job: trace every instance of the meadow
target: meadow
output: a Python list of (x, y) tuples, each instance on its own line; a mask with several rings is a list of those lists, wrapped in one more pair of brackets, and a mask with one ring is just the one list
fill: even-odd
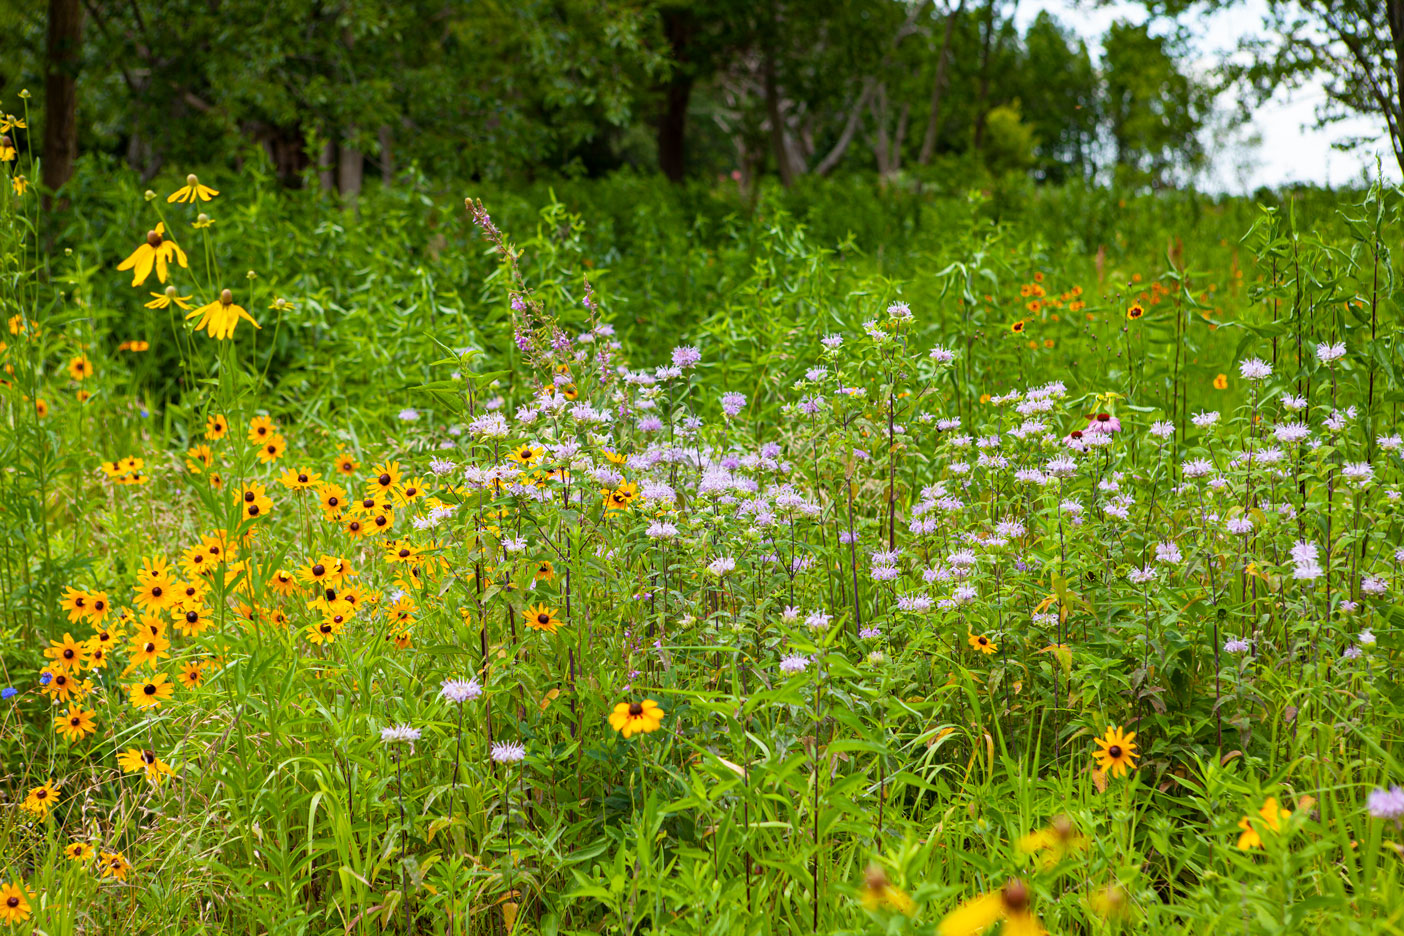
[(674, 187), (632, 176), (450, 190), (416, 177), (345, 203), (314, 190), (283, 191), (263, 167), (142, 181), (95, 158), (80, 164), (65, 215), (42, 213), (17, 153), (0, 198), (4, 363), (0, 660), (0, 928), (49, 934), (906, 933), (1393, 933), (1403, 928), (1401, 498), (1398, 191), (1301, 192), (1257, 202), (1170, 191), (1136, 196), (1077, 186), (934, 190), (845, 179), (747, 194), (723, 181)]

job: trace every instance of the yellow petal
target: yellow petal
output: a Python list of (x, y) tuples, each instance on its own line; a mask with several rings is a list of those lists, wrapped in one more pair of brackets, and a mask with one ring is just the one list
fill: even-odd
[(999, 894), (995, 892), (981, 895), (959, 906), (941, 921), (938, 931), (941, 936), (977, 936), (992, 926), (1002, 913), (1003, 902)]

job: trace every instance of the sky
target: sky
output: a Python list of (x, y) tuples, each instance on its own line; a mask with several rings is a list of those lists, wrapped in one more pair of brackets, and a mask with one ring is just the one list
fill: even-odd
[[(1249, 192), (1260, 186), (1279, 186), (1294, 182), (1339, 185), (1359, 181), (1363, 172), (1374, 173), (1377, 154), (1388, 180), (1399, 182), (1400, 174), (1381, 121), (1361, 117), (1316, 130), (1313, 113), (1326, 97), (1318, 82), (1279, 94), (1253, 111), (1252, 121), (1227, 140), (1212, 141), (1213, 160), (1200, 186), (1208, 190), (1235, 193)], [(1230, 9), (1208, 16), (1187, 15), (1182, 21), (1191, 31), (1192, 69), (1207, 73), (1235, 50), (1240, 38), (1262, 31), (1264, 0), (1246, 0)], [(1093, 56), (1100, 56), (1100, 36), (1118, 18), (1138, 24), (1147, 18), (1143, 7), (1126, 1), (1096, 4), (1088, 0), (1020, 0), (1015, 19), (1022, 30), (1045, 10), (1085, 39)], [(1352, 137), (1369, 137), (1373, 141), (1347, 153), (1332, 148), (1332, 143)], [(1236, 102), (1225, 99), (1221, 104), (1232, 107)]]

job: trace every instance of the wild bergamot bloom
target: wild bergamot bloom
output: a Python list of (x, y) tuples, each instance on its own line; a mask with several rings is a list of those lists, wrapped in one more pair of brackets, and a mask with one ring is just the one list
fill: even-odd
[(528, 608), (523, 612), (526, 626), (531, 629), (540, 630), (554, 634), (563, 623), (554, 616), (558, 613), (558, 609), (549, 608), (544, 603)]
[(163, 673), (158, 673), (147, 680), (143, 680), (126, 685), (131, 704), (138, 709), (159, 708), (163, 700), (169, 700), (174, 695), (174, 684), (169, 681), (169, 677)]
[(1002, 920), (1001, 936), (1041, 936), (1046, 932), (1029, 908), (1030, 903), (1028, 887), (1019, 879), (1011, 879), (1003, 888), (980, 895), (962, 904), (944, 918), (938, 926), (939, 936), (978, 936), (993, 927), (996, 922)]
[(653, 699), (646, 699), (641, 702), (619, 702), (609, 717), (611, 727), (622, 734), (626, 739), (637, 733), (650, 733), (659, 729), (665, 712)]
[(195, 174), (188, 174), (186, 181), (186, 185), (178, 189), (167, 198), (167, 203), (192, 203), (197, 200), (209, 201), (220, 193), (209, 186), (200, 183)]
[[(1280, 808), (1276, 797), (1268, 797), (1258, 812), (1264, 826), (1276, 833), (1281, 832), (1281, 823), (1292, 815), (1290, 811)], [(1237, 826), (1243, 830), (1237, 842), (1237, 848), (1241, 850), (1263, 847), (1263, 841), (1259, 830), (1250, 816), (1243, 816)]]
[(21, 885), (13, 882), (0, 886), (0, 922), (11, 925), (22, 923), (29, 918), (31, 911), (29, 900), (33, 898), (33, 894)]
[(1134, 742), (1135, 732), (1123, 732), (1120, 726), (1109, 726), (1103, 737), (1093, 739), (1100, 749), (1092, 752), (1098, 769), (1112, 776), (1121, 776), (1136, 767), (1135, 760), (1138, 756)]
[(978, 652), (986, 654), (994, 654), (998, 649), (997, 645), (986, 636), (982, 635), (976, 635), (972, 633), (968, 635), (968, 642), (971, 648)]
[(71, 706), (67, 712), (54, 718), (54, 725), (57, 732), (60, 736), (71, 742), (79, 741), (96, 730), (95, 717), (97, 713), (93, 710), (85, 710), (80, 706)]
[(21, 804), (22, 808), (42, 818), (46, 816), (50, 808), (58, 802), (60, 795), (56, 786), (51, 781), (30, 789), (27, 797)]
[(117, 267), (117, 271), (134, 270), (133, 287), (140, 286), (150, 274), (154, 266), (159, 282), (165, 283), (168, 278), (168, 265), (173, 258), (181, 268), (188, 268), (188, 260), (186, 254), (174, 241), (165, 238), (164, 222), (157, 224), (155, 229), (148, 232), (145, 243), (141, 245)]
[(256, 328), (262, 329), (244, 308), (234, 303), (232, 290), (224, 288), (217, 299), (191, 312), (186, 316), (187, 320), (200, 316), (195, 326), (195, 331), (206, 330), (210, 337), (220, 341), (231, 338), (240, 319), (246, 320)]

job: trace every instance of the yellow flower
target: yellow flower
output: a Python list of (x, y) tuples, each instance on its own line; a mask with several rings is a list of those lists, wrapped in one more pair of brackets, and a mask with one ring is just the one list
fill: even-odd
[(150, 749), (145, 750), (131, 748), (118, 755), (117, 760), (123, 771), (129, 773), (144, 772), (147, 780), (155, 787), (160, 787), (165, 777), (174, 776), (174, 771)]
[(21, 174), (17, 174), (12, 179), (12, 185), (16, 195), (23, 195), (29, 186), (29, 182), (25, 176)]
[(88, 358), (85, 354), (81, 354), (71, 360), (68, 366), (68, 371), (71, 378), (77, 381), (81, 381), (89, 377), (93, 376), (95, 372), (93, 366)]
[(0, 136), (0, 162), (9, 162), (15, 159), (17, 154), (9, 136)]
[(180, 296), (175, 286), (167, 286), (166, 291), (159, 293), (154, 292), (148, 293), (153, 297), (151, 301), (145, 303), (145, 307), (151, 309), (164, 309), (173, 304), (183, 310), (189, 310), (192, 296)]
[(534, 607), (530, 607), (524, 611), (525, 623), (528, 628), (553, 633), (561, 626), (562, 622), (554, 617), (559, 609), (550, 609), (543, 603)]
[(45, 817), (50, 809), (60, 798), (57, 788), (51, 783), (46, 783), (40, 786), (32, 788), (21, 805), (23, 809), (35, 814), (41, 818)]
[(915, 909), (913, 901), (904, 891), (890, 883), (884, 871), (875, 865), (870, 865), (866, 872), (861, 897), (864, 907), (870, 911), (882, 908), (893, 910), (908, 915)]
[(1120, 726), (1108, 727), (1103, 737), (1093, 739), (1101, 750), (1095, 750), (1093, 754), (1098, 769), (1113, 776), (1125, 775), (1129, 770), (1136, 767), (1135, 760), (1138, 756), (1134, 742), (1135, 732), (1123, 733)]
[(942, 920), (938, 928), (939, 936), (976, 936), (989, 930), (997, 921), (1002, 920), (1001, 936), (1042, 936), (1045, 930), (1029, 910), (1029, 894), (1027, 886), (1019, 879), (1012, 879), (1000, 890), (982, 894), (960, 905)]
[(196, 175), (188, 174), (185, 185), (174, 192), (167, 198), (167, 203), (191, 203), (198, 199), (202, 201), (209, 201), (220, 192), (200, 183)]
[(138, 709), (143, 709), (153, 707), (159, 708), (163, 700), (168, 700), (174, 695), (174, 684), (170, 683), (165, 673), (155, 674), (151, 679), (130, 684), (126, 686), (131, 704)]
[(533, 465), (544, 456), (544, 448), (524, 443), (517, 446), (507, 454), (507, 458), (525, 467)]
[(986, 636), (982, 635), (977, 636), (972, 633), (968, 635), (968, 642), (971, 648), (976, 651), (987, 655), (994, 654), (998, 649), (997, 645)]
[(148, 232), (145, 243), (141, 245), (117, 267), (118, 271), (134, 270), (133, 287), (141, 285), (150, 274), (154, 265), (159, 281), (165, 283), (168, 277), (168, 264), (173, 259), (183, 268), (188, 268), (188, 261), (185, 253), (175, 242), (164, 237), (164, 222), (157, 224), (155, 229)]
[(1128, 309), (1126, 314), (1127, 320), (1135, 320), (1141, 318), (1145, 313), (1144, 307), (1139, 303), (1133, 303)]
[(100, 855), (100, 863), (102, 871), (102, 877), (112, 877), (120, 881), (125, 881), (131, 866), (121, 854), (103, 851)]
[(30, 917), (31, 907), (29, 901), (34, 895), (21, 885), (11, 882), (0, 887), (0, 922), (11, 925), (22, 923)]
[(626, 739), (637, 733), (650, 733), (659, 729), (665, 713), (653, 699), (646, 699), (641, 702), (619, 702), (609, 717), (611, 727), (622, 734)]
[(1213, 379), (1213, 387), (1217, 390), (1223, 390), (1227, 389), (1228, 383), (1228, 379), (1226, 374), (1220, 373)]
[(231, 289), (222, 289), (219, 298), (191, 312), (186, 316), (187, 320), (201, 316), (195, 327), (195, 331), (206, 330), (211, 338), (222, 340), (231, 338), (240, 319), (246, 320), (256, 328), (262, 329), (244, 308), (234, 303)]
[(613, 490), (604, 489), (602, 493), (607, 513), (613, 511), (628, 511), (637, 493), (637, 486), (631, 482), (625, 482)]
[(95, 849), (91, 844), (79, 841), (74, 841), (64, 848), (64, 852), (66, 857), (74, 861), (84, 862), (89, 860), (95, 855)]
[[(1275, 833), (1280, 833), (1282, 821), (1290, 818), (1292, 812), (1280, 808), (1276, 797), (1268, 797), (1258, 812), (1264, 825)], [(1255, 828), (1250, 816), (1245, 816), (1238, 822), (1238, 828), (1243, 830), (1236, 845), (1241, 851), (1264, 846), (1258, 827)]]
[(85, 710), (80, 706), (72, 706), (66, 713), (54, 718), (54, 725), (57, 732), (60, 736), (71, 742), (79, 741), (96, 730), (95, 720), (96, 712), (92, 710)]

